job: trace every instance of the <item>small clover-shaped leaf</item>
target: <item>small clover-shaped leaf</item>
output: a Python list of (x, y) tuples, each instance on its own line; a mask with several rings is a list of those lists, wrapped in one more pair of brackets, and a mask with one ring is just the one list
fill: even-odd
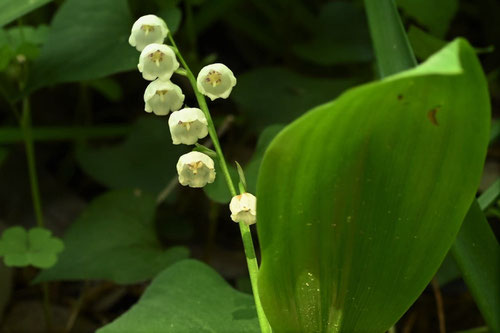
[(28, 231), (21, 226), (15, 226), (4, 231), (0, 240), (0, 256), (4, 256), (4, 262), (6, 266), (22, 267), (30, 265), (40, 268), (48, 268), (54, 265), (57, 261), (57, 254), (61, 252), (64, 248), (64, 244), (59, 238), (53, 237), (51, 231), (44, 228), (38, 227), (33, 228)]

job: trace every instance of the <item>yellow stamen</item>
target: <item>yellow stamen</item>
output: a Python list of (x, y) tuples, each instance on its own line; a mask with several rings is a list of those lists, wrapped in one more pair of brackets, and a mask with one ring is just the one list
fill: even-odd
[(147, 25), (142, 25), (141, 28), (145, 33), (146, 37), (150, 32), (153, 32), (155, 28), (153, 27), (155, 26)]
[(194, 175), (197, 175), (198, 171), (199, 168), (203, 167), (203, 162), (199, 161), (195, 162), (188, 164), (188, 168), (191, 170)]
[(182, 126), (186, 127), (186, 130), (189, 131), (191, 127), (192, 122), (185, 122), (179, 121), (178, 124)]
[(159, 95), (160, 101), (163, 102), (165, 101), (165, 95), (167, 94), (168, 90), (158, 90), (157, 89), (156, 94)]
[(163, 60), (163, 56), (164, 54), (159, 50), (156, 51), (148, 55), (151, 59), (151, 61), (155, 62), (158, 67), (160, 66), (160, 62)]
[(212, 85), (212, 87), (215, 87), (221, 83), (222, 79), (222, 74), (216, 71), (212, 70), (211, 72), (210, 70), (205, 79), (205, 81)]

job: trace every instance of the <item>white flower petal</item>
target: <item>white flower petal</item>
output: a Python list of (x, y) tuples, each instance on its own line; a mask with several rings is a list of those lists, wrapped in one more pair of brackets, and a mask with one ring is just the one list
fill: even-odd
[(182, 144), (191, 145), (196, 143), (200, 139), (205, 137), (208, 133), (208, 127), (206, 118), (201, 109), (195, 108), (185, 108), (172, 113), (169, 119), (169, 126), (173, 142), (173, 144)]
[(256, 197), (249, 193), (245, 193), (233, 197), (230, 203), (231, 219), (235, 222), (242, 222), (248, 225), (255, 224), (256, 222)]
[(155, 43), (158, 44), (162, 44), (167, 35), (169, 31), (167, 26), (165, 22), (160, 18), (154, 15), (146, 15), (141, 17), (134, 23), (132, 27), (131, 32), (129, 39), (129, 44), (134, 47), (139, 51), (142, 51), (147, 45)]
[(146, 89), (144, 94), (145, 110), (147, 112), (153, 112), (157, 115), (167, 115), (171, 111), (175, 111), (181, 108), (185, 98), (180, 87), (174, 84), (170, 81), (164, 81), (157, 79), (149, 84)]
[(159, 77), (162, 80), (168, 80), (179, 67), (179, 63), (176, 58), (175, 54), (171, 47), (163, 44), (149, 44), (142, 50), (139, 60), (138, 69), (142, 74), (144, 79), (149, 80), (154, 80)]
[(215, 63), (203, 67), (200, 71), (197, 78), (197, 88), (202, 94), (207, 96), (213, 101), (214, 99), (221, 98), (226, 99), (230, 94), (237, 81), (232, 71), (226, 66), (220, 63)]
[(202, 153), (195, 151), (185, 154), (180, 157), (176, 167), (181, 185), (195, 188), (199, 188), (204, 186), (208, 183), (214, 182), (216, 174), (215, 175), (214, 161), (208, 156)]

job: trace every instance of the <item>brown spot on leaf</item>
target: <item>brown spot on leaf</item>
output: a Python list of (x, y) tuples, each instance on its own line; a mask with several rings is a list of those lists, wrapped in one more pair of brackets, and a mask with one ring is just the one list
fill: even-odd
[(428, 119), (430, 120), (433, 125), (438, 126), (439, 126), (439, 124), (436, 117), (437, 111), (439, 110), (440, 106), (438, 106), (430, 110), (427, 114)]
[(403, 95), (402, 94), (398, 94), (397, 99), (401, 101), (403, 99)]

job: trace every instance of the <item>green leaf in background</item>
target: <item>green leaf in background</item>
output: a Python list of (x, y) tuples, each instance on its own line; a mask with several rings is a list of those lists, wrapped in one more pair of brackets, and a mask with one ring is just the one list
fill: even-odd
[(240, 333), (249, 332), (260, 332), (253, 296), (234, 290), (226, 281), (207, 265), (195, 260), (184, 260), (166, 269), (154, 279), (137, 304), (116, 320), (97, 331), (99, 333), (112, 333), (133, 332), (137, 333), (192, 332), (236, 332)]
[(173, 34), (177, 31), (180, 25), (182, 17), (182, 12), (179, 8), (175, 7), (166, 7), (164, 8), (163, 8), (159, 11), (158, 16), (162, 18), (166, 23), (168, 27), (170, 32)]
[(0, 28), (7, 24), (28, 13), (52, 1), (53, 0), (4, 0), (0, 2)]
[(77, 152), (77, 160), (84, 171), (102, 184), (112, 189), (123, 188), (134, 188), (157, 194), (177, 175), (175, 167), (179, 157), (187, 151), (186, 146), (173, 145), (169, 131), (166, 117), (143, 116), (139, 118), (127, 139), (122, 143), (108, 147), (103, 147), (98, 149), (84, 148)]
[[(216, 202), (224, 204), (229, 203), (232, 197), (227, 186), (224, 175), (221, 170), (218, 161), (214, 158), (216, 174), (216, 177), (214, 182), (203, 187), (205, 194), (212, 200)], [(237, 184), (238, 178), (238, 173), (235, 167), (228, 165), (228, 169), (233, 182)]]
[(453, 242), (471, 203), (480, 180), (489, 138), (490, 109), (486, 81), (474, 51), (465, 40), (456, 40), (419, 67), (349, 91), (333, 102), (318, 107), (283, 130), (272, 142), (265, 154), (258, 181), (258, 230), (262, 256), (259, 284), (261, 300), (274, 332), (355, 332), (383, 332), (391, 327), (417, 298), (436, 272)]
[(413, 25), (409, 29), (407, 35), (413, 49), (416, 57), (420, 60), (424, 60), (433, 54), (446, 45), (447, 42), (432, 35)]
[(474, 201), (463, 223), (459, 233), (451, 249), (451, 251), (466, 283), (470, 290), (481, 312), (489, 326), (492, 332), (500, 332), (500, 246), (485, 217), (478, 204)]
[(308, 77), (283, 68), (273, 67), (268, 67), (255, 70), (242, 74), (238, 78), (238, 84), (231, 96), (240, 106), (246, 117), (247, 126), (260, 131), (269, 125), (280, 123), (287, 123), (295, 119), (314, 106), (329, 100), (357, 82), (353, 79), (332, 79)]
[(150, 279), (169, 265), (188, 256), (188, 250), (183, 247), (174, 247), (164, 250), (156, 237), (154, 221), (156, 202), (155, 198), (147, 194), (129, 190), (121, 190), (107, 193), (95, 199), (71, 226), (64, 236), (65, 248), (56, 265), (40, 273), (34, 282), (60, 280), (105, 279), (121, 284), (134, 283)]
[(286, 126), (277, 124), (265, 128), (260, 135), (257, 144), (256, 149), (252, 158), (245, 168), (245, 172), (247, 181), (247, 188), (248, 192), (252, 193), (256, 193), (256, 189), (259, 169), (264, 155), (264, 153), (268, 146), (277, 134)]
[(30, 89), (36, 89), (46, 85), (58, 83), (97, 79), (115, 73), (134, 69), (137, 65), (139, 53), (127, 43), (133, 20), (126, 0), (67, 0), (62, 5), (52, 21), (49, 35), (38, 60), (34, 66), (32, 76), (29, 82)]
[(51, 231), (47, 229), (39, 227), (32, 228), (28, 231), (20, 226), (15, 226), (9, 228), (4, 231), (0, 240), (0, 256), (4, 256), (4, 262), (6, 266), (15, 267), (22, 267), (30, 265), (40, 268), (47, 268), (53, 266), (57, 261), (57, 256), (64, 248), (64, 244), (60, 239), (53, 237)]
[(397, 0), (398, 6), (409, 16), (414, 19), (430, 31), (430, 32), (438, 37), (444, 37), (449, 28), (449, 26), (458, 9), (458, 0), (441, 0), (437, 1), (433, 0)]
[(39, 56), (40, 47), (44, 42), (48, 33), (49, 28), (45, 25), (41, 25), (37, 27), (27, 26), (19, 27), (15, 27), (8, 29), (0, 29), (0, 70), (4, 70), (13, 58), (17, 56), (23, 56), (28, 60), (34, 60)]
[(359, 3), (355, 3), (351, 1), (336, 1), (326, 3), (321, 10), (314, 29), (316, 34), (311, 41), (301, 44), (294, 45), (293, 49), (296, 55), (310, 62), (326, 66), (340, 64), (362, 62), (368, 62), (373, 59), (373, 55), (367, 23), (363, 8)]

